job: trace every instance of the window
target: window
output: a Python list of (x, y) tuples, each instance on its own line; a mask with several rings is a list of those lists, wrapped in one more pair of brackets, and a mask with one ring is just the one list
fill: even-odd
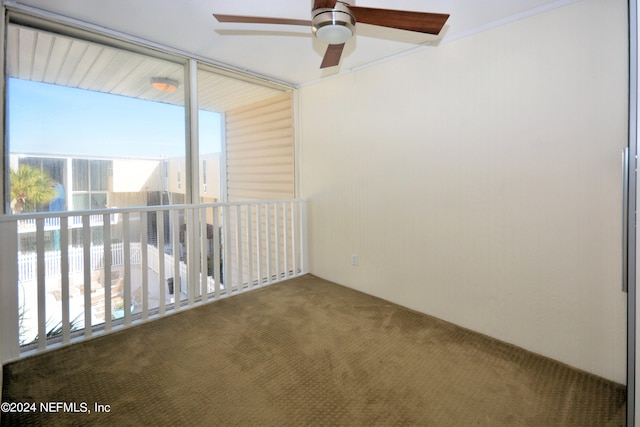
[(72, 159), (72, 168), (71, 172), (72, 180), (72, 196), (70, 210), (102, 209), (108, 207), (108, 181), (110, 165), (111, 161), (98, 160)]
[(26, 211), (61, 211), (66, 209), (64, 190), (60, 183), (64, 182), (64, 174), (66, 162), (64, 159), (35, 157), (22, 157), (18, 159), (18, 165), (30, 167), (36, 169), (46, 176), (50, 177), (52, 184), (56, 190), (53, 200), (48, 203), (44, 203), (39, 205), (29, 203), (25, 208)]
[[(149, 197), (148, 193), (166, 194), (176, 190), (184, 194), (185, 185), (175, 190), (163, 177), (167, 163), (180, 170), (185, 168), (184, 66), (179, 60), (174, 61), (95, 42), (89, 35), (86, 40), (11, 23), (8, 27), (7, 44), (8, 142), (11, 168), (16, 172), (21, 164), (37, 165), (48, 186), (60, 185), (68, 196), (64, 208), (71, 210), (96, 209), (145, 205), (162, 197)], [(174, 91), (160, 90), (151, 85), (158, 77), (172, 83)], [(26, 203), (27, 211), (48, 210), (49, 201)], [(167, 200), (184, 200), (180, 193), (163, 198)], [(52, 158), (58, 159), (53, 163), (44, 160)]]
[[(184, 203), (184, 186), (176, 190), (171, 172), (185, 170), (186, 160), (184, 90), (184, 60), (147, 52), (112, 40), (101, 39), (96, 35), (77, 32), (82, 38), (65, 35), (61, 32), (10, 23), (7, 28), (6, 135), (10, 170), (2, 170), (12, 189), (27, 188), (20, 183), (36, 177), (37, 186), (30, 186), (21, 199), (5, 193), (4, 201), (14, 214), (41, 211), (70, 211), (178, 203)], [(80, 291), (84, 281), (83, 253), (88, 233), (92, 252), (105, 246), (105, 228), (110, 229), (111, 254), (121, 253), (126, 232), (122, 223), (113, 214), (110, 224), (103, 224), (103, 215), (94, 215), (87, 223), (74, 216), (67, 221), (68, 231), (69, 280), (71, 289)], [(47, 266), (61, 265), (61, 221), (56, 218), (47, 219), (43, 242), (39, 241), (35, 232), (26, 227), (18, 236), (18, 263), (27, 262), (44, 242)], [(24, 273), (19, 276), (20, 306), (23, 311), (20, 341), (26, 344), (33, 341), (38, 307), (36, 278)], [(163, 234), (167, 245), (172, 246), (173, 224), (166, 220), (164, 230), (159, 230), (151, 212), (147, 218), (148, 247), (160, 253), (166, 248), (157, 248), (156, 235)], [(104, 280), (104, 260), (91, 256), (91, 286), (102, 289), (110, 282)], [(48, 291), (60, 296), (61, 273), (47, 267), (43, 284)], [(141, 220), (144, 213), (132, 214), (129, 243), (134, 247), (141, 244)], [(96, 325), (117, 314), (104, 312), (104, 292), (96, 304), (92, 323)], [(55, 297), (46, 299), (46, 311), (54, 327), (61, 304)], [(72, 313), (86, 312), (84, 297), (70, 298), (69, 305)], [(174, 86), (172, 91), (156, 89), (152, 84), (157, 77)], [(110, 266), (112, 273), (121, 273), (122, 267), (115, 254)], [(111, 308), (123, 303), (112, 284)], [(133, 273), (136, 288), (140, 286), (138, 277)], [(37, 21), (45, 27), (53, 24)]]
[(218, 202), (223, 199), (223, 189), (221, 185), (221, 178), (222, 162), (221, 151), (223, 135), (222, 134), (225, 104), (221, 102), (221, 86), (229, 86), (229, 79), (225, 79), (218, 74), (200, 68), (197, 74), (199, 109), (198, 114), (198, 125), (199, 141), (198, 150), (201, 161), (199, 174), (201, 186), (200, 191), (200, 201), (204, 203)]
[[(197, 63), (197, 67), (198, 111), (197, 147), (186, 137), (185, 78), (193, 75), (185, 64), (194, 65), (195, 61), (132, 45), (120, 40), (9, 11), (6, 44), (7, 96), (5, 101), (6, 145), (2, 173), (11, 188), (18, 183), (20, 168), (39, 179), (39, 193), (30, 194), (19, 204), (9, 192), (4, 194), (4, 212), (51, 212), (175, 204), (293, 197), (293, 145), (291, 91), (287, 88)], [(182, 214), (178, 209), (170, 214), (169, 210), (128, 212), (127, 230), (118, 220), (103, 224), (108, 215), (87, 215), (88, 221), (78, 221), (79, 216), (71, 216), (68, 221), (69, 278), (70, 284), (86, 287), (83, 254), (88, 237), (92, 249), (104, 249), (108, 232), (112, 254), (122, 253), (123, 240), (140, 247), (144, 236), (150, 252), (155, 252), (159, 260), (179, 254), (179, 262), (186, 264), (189, 253)], [(18, 233), (18, 261), (31, 259), (37, 248), (45, 248), (47, 263), (61, 263), (62, 222), (53, 216), (47, 219), (43, 243), (29, 227)], [(22, 292), (19, 297), (25, 320), (37, 318), (39, 279), (26, 274), (18, 277)], [(213, 252), (213, 208), (207, 214), (208, 263), (217, 259), (226, 266), (239, 261), (237, 253), (222, 258)], [(45, 288), (56, 295), (60, 290), (62, 276), (53, 269), (46, 269)], [(103, 260), (91, 256), (91, 280), (108, 285), (108, 279), (93, 279), (105, 273)], [(141, 286), (142, 267), (131, 274), (131, 293)], [(69, 305), (72, 312), (84, 310), (85, 299), (72, 297)], [(33, 341), (32, 325), (22, 328), (20, 339), (24, 343)], [(61, 303), (47, 298), (46, 313), (56, 313)], [(97, 310), (93, 325), (109, 319), (109, 314)], [(240, 223), (258, 230), (257, 221), (242, 217)], [(111, 261), (112, 274), (122, 268), (113, 254)], [(112, 308), (123, 301), (116, 301), (112, 284)], [(186, 152), (197, 153), (199, 157), (187, 160)], [(218, 235), (222, 246), (230, 236)], [(160, 236), (165, 246), (159, 248)]]

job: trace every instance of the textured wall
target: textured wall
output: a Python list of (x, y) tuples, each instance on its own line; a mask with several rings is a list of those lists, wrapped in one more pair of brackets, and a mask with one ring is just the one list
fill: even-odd
[[(475, 35), (301, 88), (299, 92), (299, 194), (309, 199), (310, 264), (312, 273), (512, 343), (619, 382), (625, 383), (625, 294), (621, 292), (621, 152), (627, 137), (627, 76), (626, 1), (585, 0)], [(352, 254), (358, 254), (358, 266), (352, 266)]]

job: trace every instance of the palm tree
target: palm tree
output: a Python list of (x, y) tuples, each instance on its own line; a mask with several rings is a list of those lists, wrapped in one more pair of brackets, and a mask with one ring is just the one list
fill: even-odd
[(20, 165), (17, 171), (11, 170), (10, 174), (11, 190), (11, 207), (14, 214), (21, 213), (27, 204), (34, 206), (50, 202), (56, 195), (53, 182), (49, 176), (38, 168), (27, 165)]

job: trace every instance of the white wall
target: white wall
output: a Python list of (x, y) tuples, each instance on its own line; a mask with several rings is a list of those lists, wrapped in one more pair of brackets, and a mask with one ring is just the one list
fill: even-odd
[[(621, 292), (621, 152), (627, 137), (627, 26), (625, 1), (586, 0), (469, 37), (307, 86), (299, 89), (299, 196), (309, 198), (310, 268), (314, 274), (501, 339), (624, 384), (625, 380), (625, 294)], [(359, 254), (359, 266), (352, 266), (352, 253)]]
[(162, 181), (164, 178), (160, 169), (161, 162), (157, 160), (131, 159), (114, 159), (112, 164), (113, 170), (113, 187), (112, 191), (119, 192), (163, 191)]

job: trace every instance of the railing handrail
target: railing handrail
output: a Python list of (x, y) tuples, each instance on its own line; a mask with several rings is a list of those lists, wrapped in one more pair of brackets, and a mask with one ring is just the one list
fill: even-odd
[(306, 200), (299, 198), (290, 198), (288, 199), (278, 199), (226, 202), (197, 203), (193, 204), (179, 204), (148, 206), (138, 206), (122, 208), (115, 207), (99, 209), (45, 212), (10, 214), (0, 214), (0, 222), (6, 222), (19, 221), (28, 219), (65, 218), (70, 217), (128, 213), (153, 212), (169, 210), (194, 209), (214, 207), (260, 205), (269, 205), (296, 202), (303, 202)]

